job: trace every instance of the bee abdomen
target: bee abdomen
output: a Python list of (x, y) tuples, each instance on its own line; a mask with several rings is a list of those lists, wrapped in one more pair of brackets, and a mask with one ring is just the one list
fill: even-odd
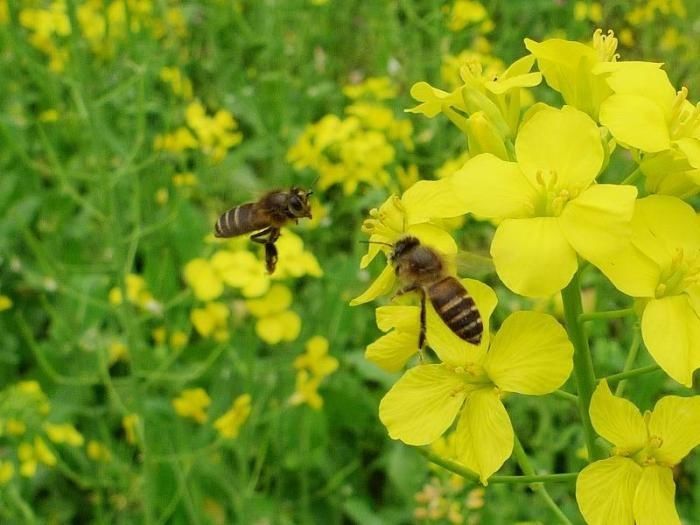
[(455, 277), (448, 276), (429, 286), (427, 292), (431, 302), (437, 313), (445, 323), (458, 337), (472, 344), (479, 344), (481, 340), (483, 331), (483, 323), (479, 312), (473, 299), (461, 283)]
[(232, 237), (240, 235), (263, 228), (265, 225), (258, 224), (257, 215), (255, 212), (255, 203), (247, 203), (230, 209), (220, 216), (215, 225), (215, 237)]

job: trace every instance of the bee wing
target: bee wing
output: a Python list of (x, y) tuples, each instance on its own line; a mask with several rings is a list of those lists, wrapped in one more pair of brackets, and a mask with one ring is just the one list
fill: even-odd
[(492, 258), (487, 255), (469, 251), (461, 250), (454, 257), (454, 264), (457, 274), (461, 276), (467, 276), (477, 278), (482, 278), (495, 272), (495, 269)]

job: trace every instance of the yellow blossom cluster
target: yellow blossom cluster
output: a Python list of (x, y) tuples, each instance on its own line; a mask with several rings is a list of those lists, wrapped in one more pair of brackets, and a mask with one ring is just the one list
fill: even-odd
[(172, 132), (157, 135), (154, 140), (154, 149), (176, 154), (180, 154), (189, 150), (199, 150), (215, 163), (221, 162), (229, 150), (240, 143), (243, 137), (238, 128), (238, 123), (229, 111), (221, 109), (212, 115), (208, 114), (205, 108), (200, 101), (194, 100), (188, 104), (185, 110), (185, 125), (181, 126)]
[[(187, 35), (186, 21), (182, 9), (176, 5), (162, 7), (151, 0), (115, 0), (111, 1), (95, 0), (87, 0), (75, 6), (75, 13), (80, 36), (86, 40), (91, 51), (100, 58), (110, 58), (115, 55), (115, 50), (133, 34), (147, 31), (154, 39), (182, 38)], [(68, 38), (73, 30), (68, 11), (68, 3), (64, 0), (55, 0), (44, 5), (36, 5), (31, 1), (19, 11), (19, 23), (27, 30), (29, 43), (48, 57), (50, 69), (55, 72), (63, 71), (70, 57), (70, 48)], [(0, 24), (4, 20), (0, 16)]]
[(493, 30), (495, 26), (493, 22), (490, 18), (486, 9), (480, 2), (473, 0), (455, 0), (449, 13), (449, 18), (447, 26), (450, 31), (456, 32), (460, 31), (469, 26), (477, 26), (478, 30), (483, 33), (487, 33)]
[(290, 308), (292, 301), (292, 294), (288, 287), (281, 284), (273, 284), (265, 295), (259, 298), (245, 300), (246, 308), (257, 320), (255, 326), (255, 332), (261, 340), (269, 344), (277, 344), (283, 341), (293, 341), (298, 337), (301, 330), (301, 317)]
[(240, 429), (247, 420), (251, 412), (251, 398), (250, 394), (242, 394), (234, 400), (230, 408), (221, 416), (215, 420), (213, 425), (216, 429), (221, 437), (225, 439), (234, 439), (239, 436)]
[(339, 365), (338, 360), (328, 354), (329, 342), (324, 336), (316, 335), (307, 341), (305, 347), (306, 352), (295, 359), (294, 366), (297, 372), (295, 393), (290, 398), (291, 405), (307, 404), (315, 410), (320, 410), (323, 405), (323, 399), (318, 392), (318, 388), (323, 380), (337, 369)]
[(187, 101), (191, 100), (193, 97), (193, 89), (191, 80), (183, 74), (179, 68), (175, 67), (162, 67), (159, 76), (161, 80), (169, 86), (175, 95)]
[[(158, 315), (162, 312), (163, 307), (161, 303), (157, 301), (149, 290), (146, 282), (143, 276), (131, 273), (126, 275), (124, 282), (126, 295), (126, 300), (130, 303), (137, 306), (146, 311)], [(108, 299), (111, 304), (116, 306), (122, 304), (124, 300), (124, 295), (120, 287), (113, 287), (108, 294)]]
[(9, 386), (0, 391), (0, 445), (3, 449), (16, 451), (14, 457), (6, 455), (0, 462), (0, 486), (11, 481), (17, 471), (22, 477), (32, 477), (36, 475), (40, 465), (50, 468), (55, 467), (58, 461), (59, 450), (48, 444), (78, 448), (83, 447), (85, 440), (82, 434), (71, 423), (58, 423), (49, 421), (51, 409), (48, 398), (37, 381), (22, 381)]
[(202, 387), (196, 388), (189, 388), (182, 391), (179, 396), (172, 400), (172, 405), (176, 413), (181, 417), (191, 419), (200, 424), (206, 423), (208, 417), (206, 412), (211, 403), (211, 399), (207, 393)]
[(346, 107), (344, 119), (330, 113), (307, 127), (287, 153), (287, 159), (297, 170), (310, 169), (316, 172), (319, 178), (318, 185), (321, 190), (337, 184), (341, 185), (346, 196), (355, 193), (360, 183), (376, 187), (388, 187), (395, 176), (395, 165), (399, 160), (399, 144), (405, 152), (413, 149), (412, 133), (413, 129), (409, 120), (396, 118), (393, 111), (381, 102), (395, 94), (395, 90), (388, 79), (371, 78), (360, 84), (346, 87), (344, 91), (354, 102)]
[[(182, 418), (191, 419), (200, 424), (204, 424), (208, 419), (207, 411), (211, 403), (211, 398), (202, 387), (184, 389), (177, 397), (172, 400), (172, 405), (176, 413)], [(242, 394), (235, 399), (229, 409), (214, 421), (213, 427), (222, 439), (234, 439), (238, 436), (241, 427), (247, 420), (251, 412), (251, 396), (247, 394)]]

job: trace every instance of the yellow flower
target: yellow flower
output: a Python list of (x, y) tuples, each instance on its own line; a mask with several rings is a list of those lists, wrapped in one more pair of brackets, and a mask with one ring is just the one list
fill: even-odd
[(60, 444), (64, 443), (74, 447), (81, 447), (84, 443), (84, 439), (82, 435), (73, 425), (68, 423), (62, 424), (45, 423), (44, 428), (50, 440), (55, 443)]
[(10, 309), (13, 305), (13, 302), (11, 298), (5, 295), (0, 295), (0, 312), (3, 311)]
[(95, 440), (90, 440), (87, 444), (86, 450), (88, 458), (92, 459), (94, 461), (100, 462), (107, 463), (111, 461), (111, 453), (107, 447), (103, 444)]
[(194, 308), (190, 314), (190, 319), (196, 331), (203, 337), (211, 337), (220, 342), (227, 341), (229, 337), (228, 324), (228, 319), (230, 315), (230, 310), (225, 304), (218, 302), (209, 302), (202, 308)]
[(6, 461), (0, 460), (0, 486), (7, 484), (14, 476), (15, 470), (14, 464), (10, 461)]
[[(510, 392), (531, 395), (542, 395), (554, 391), (566, 381), (572, 369), (573, 348), (563, 327), (551, 316), (535, 312), (520, 311), (512, 314), (506, 319), (489, 345), (487, 341), (476, 347), (463, 341), (441, 322), (433, 308), (428, 306), (428, 322), (434, 328), (427, 331), (428, 343), (443, 363), (419, 365), (407, 371), (389, 391), (380, 403), (379, 416), (392, 438), (417, 446), (431, 444), (447, 431), (459, 415), (454, 437), (458, 461), (477, 473), (484, 484), (512, 453), (514, 437), (512, 425), (500, 398), (503, 393)], [(495, 308), (496, 298), (492, 289), (473, 288), (472, 293), (481, 311), (490, 313)]]
[(127, 347), (124, 343), (117, 341), (113, 341), (109, 346), (107, 350), (108, 356), (108, 361), (110, 365), (114, 364), (118, 361), (129, 361), (129, 352)]
[(23, 421), (13, 418), (9, 418), (5, 424), (5, 431), (8, 435), (15, 436), (23, 435), (26, 431), (26, 425)]
[(206, 410), (211, 403), (211, 400), (206, 391), (201, 388), (184, 389), (180, 395), (172, 400), (172, 404), (177, 414), (184, 418), (190, 418), (202, 425), (207, 419)]
[(18, 448), (17, 455), (20, 462), (20, 472), (23, 477), (31, 477), (35, 475), (39, 462), (49, 467), (55, 466), (57, 462), (57, 458), (40, 437), (36, 436), (33, 444), (26, 442), (21, 443)]
[(606, 274), (618, 289), (629, 295), (639, 298), (642, 307), (641, 322), (643, 339), (651, 355), (669, 376), (688, 387), (692, 385), (693, 371), (700, 367), (700, 219), (691, 206), (676, 198), (656, 195), (637, 200), (632, 221), (632, 232), (630, 240), (611, 256), (606, 268)]
[[(646, 67), (627, 68), (612, 72), (607, 81), (614, 93), (603, 102), (600, 109), (600, 122), (607, 127), (618, 142), (629, 148), (635, 148), (645, 153), (639, 166), (647, 177), (647, 188), (651, 191), (685, 196), (689, 192), (698, 193), (700, 184), (700, 104), (694, 105), (687, 99), (688, 91), (685, 87), (676, 93), (665, 71), (658, 69), (657, 64), (646, 64)], [(638, 85), (643, 81), (643, 88)]]
[(172, 181), (174, 186), (181, 187), (190, 187), (198, 185), (198, 180), (195, 174), (191, 172), (184, 172), (182, 173), (178, 173), (172, 176)]
[(160, 72), (160, 76), (161, 80), (170, 86), (174, 94), (181, 97), (186, 100), (190, 100), (193, 95), (192, 82), (184, 75), (183, 75), (181, 70), (175, 67), (163, 67)]
[(227, 439), (235, 439), (238, 435), (241, 427), (247, 419), (251, 411), (251, 396), (248, 394), (244, 394), (237, 397), (228, 411), (214, 421), (213, 426), (218, 430), (220, 437)]
[(278, 251), (279, 259), (275, 273), (273, 277), (276, 279), (283, 279), (289, 277), (300, 277), (304, 275), (310, 275), (316, 277), (322, 276), (323, 272), (315, 256), (310, 252), (305, 250), (302, 239), (291, 231), (284, 229), (276, 244)]
[(305, 344), (306, 353), (301, 355), (294, 360), (294, 367), (298, 369), (307, 369), (313, 376), (323, 378), (333, 373), (338, 367), (338, 359), (328, 355), (329, 343), (325, 337), (317, 335), (309, 339)]
[(453, 183), (452, 201), (461, 201), (465, 207), (461, 211), (500, 221), (491, 245), (491, 254), (499, 277), (513, 292), (530, 297), (544, 297), (558, 292), (568, 284), (578, 267), (577, 254), (606, 270), (602, 264), (629, 234), (629, 225), (637, 192), (636, 187), (593, 183), (603, 164), (604, 154), (597, 126), (587, 115), (569, 106), (560, 110), (544, 107), (531, 116), (522, 126), (515, 143), (517, 162), (506, 162), (491, 155), (483, 154), (470, 159), (463, 168), (449, 179)]
[[(368, 266), (378, 253), (382, 252), (389, 257), (394, 243), (406, 235), (414, 236), (443, 255), (454, 255), (457, 251), (456, 243), (449, 234), (440, 227), (438, 219), (454, 217), (462, 214), (461, 204), (454, 197), (453, 189), (448, 181), (419, 181), (406, 191), (401, 198), (393, 194), (378, 208), (370, 209), (370, 218), (364, 221), (362, 231), (370, 234), (368, 250), (361, 260), (360, 267), (364, 268)], [(396, 281), (395, 271), (391, 264), (388, 264), (367, 290), (349, 302), (352, 306), (363, 304), (391, 291)]]
[(165, 327), (161, 326), (156, 328), (152, 330), (151, 334), (154, 341), (157, 345), (161, 345), (166, 341), (167, 331)]
[(658, 401), (653, 410), (642, 415), (635, 405), (629, 401), (613, 395), (606, 382), (602, 381), (596, 389), (591, 400), (590, 411), (592, 422), (596, 432), (614, 445), (613, 457), (592, 463), (583, 469), (576, 480), (576, 496), (579, 507), (588, 524), (593, 525), (622, 524), (681, 524), (674, 503), (675, 486), (672, 469), (700, 442), (700, 396), (687, 397), (665, 396)]
[[(211, 279), (220, 279), (229, 286), (240, 289), (243, 297), (254, 297), (262, 295), (270, 288), (270, 277), (266, 272), (264, 262), (256, 258), (252, 253), (242, 250), (237, 251), (221, 250), (215, 253), (211, 259), (211, 267), (214, 273)], [(278, 270), (284, 263), (281, 255), (278, 265)], [(278, 249), (282, 241), (281, 237), (277, 243)]]
[(297, 373), (296, 380), (296, 390), (289, 400), (291, 405), (307, 404), (315, 410), (320, 410), (323, 405), (323, 398), (319, 395), (318, 390), (322, 378), (312, 376), (307, 370), (301, 370)]
[(122, 427), (124, 430), (127, 442), (134, 445), (137, 441), (137, 434), (136, 429), (139, 422), (139, 418), (137, 414), (128, 414), (122, 417)]
[(288, 309), (292, 302), (292, 294), (288, 288), (280, 284), (274, 284), (266, 295), (258, 299), (250, 299), (246, 301), (246, 306), (252, 315), (258, 318), (255, 328), (257, 334), (260, 339), (270, 344), (276, 344), (282, 341), (294, 341), (298, 336), (301, 329), (301, 318), (294, 312)]
[(172, 348), (177, 350), (183, 348), (187, 345), (188, 341), (188, 335), (184, 332), (180, 330), (176, 330), (170, 335), (170, 339), (169, 343)]
[[(376, 308), (376, 321), (380, 330), (387, 333), (367, 346), (365, 356), (370, 361), (388, 372), (396, 372), (402, 369), (410, 358), (415, 355), (418, 349), (420, 326), (420, 310), (419, 306), (397, 305), (389, 305)], [(487, 285), (472, 279), (461, 279), (462, 283), (474, 299), (483, 322), (483, 336), (481, 345), (487, 345), (489, 337), (489, 319), (496, 302), (492, 291)], [(430, 341), (431, 332), (444, 333), (445, 323), (433, 314), (434, 310), (431, 305), (426, 304), (426, 332)], [(449, 339), (455, 340), (456, 336)]]
[(357, 84), (344, 86), (342, 90), (345, 96), (352, 99), (368, 98), (376, 100), (382, 100), (395, 98), (397, 94), (397, 89), (389, 77), (369, 77), (362, 82)]
[(219, 297), (223, 292), (223, 283), (221, 278), (217, 273), (212, 263), (205, 259), (201, 258), (195, 258), (187, 263), (184, 268), (184, 278), (186, 283), (192, 288), (196, 298), (203, 301), (210, 301)]
[(460, 31), (468, 25), (474, 24), (482, 21), (488, 16), (486, 10), (482, 4), (476, 1), (468, 0), (455, 0), (450, 15), (450, 19), (448, 23), (449, 30), (455, 32)]
[(44, 122), (56, 122), (59, 118), (59, 112), (55, 109), (48, 109), (40, 113), (38, 117), (39, 121)]
[(526, 38), (525, 46), (537, 59), (539, 69), (550, 87), (561, 94), (567, 104), (575, 107), (597, 120), (600, 105), (612, 92), (606, 81), (605, 69), (600, 66), (617, 60), (617, 40), (611, 30), (607, 35), (602, 35), (602, 30), (598, 29), (594, 32), (592, 45), (556, 38), (549, 39), (539, 43)]
[[(128, 301), (146, 310), (156, 313), (162, 311), (162, 306), (159, 302), (155, 300), (153, 296), (148, 289), (146, 281), (141, 275), (131, 273), (127, 275), (125, 279), (126, 295)], [(110, 302), (113, 304), (119, 304), (122, 300), (120, 291), (117, 293), (110, 292)]]

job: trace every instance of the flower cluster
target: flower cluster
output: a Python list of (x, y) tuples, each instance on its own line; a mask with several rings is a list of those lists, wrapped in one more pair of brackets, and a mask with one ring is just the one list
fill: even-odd
[(290, 400), (291, 405), (307, 404), (318, 411), (323, 406), (323, 399), (318, 392), (318, 388), (323, 380), (337, 369), (339, 364), (337, 359), (328, 355), (329, 342), (325, 337), (317, 335), (308, 340), (305, 346), (306, 352), (295, 359), (293, 367), (297, 370), (296, 389)]
[(395, 90), (387, 78), (371, 78), (360, 84), (346, 87), (343, 92), (353, 101), (345, 109), (345, 118), (330, 114), (308, 126), (288, 152), (287, 159), (297, 170), (309, 168), (319, 174), (318, 188), (325, 189), (340, 183), (346, 196), (355, 193), (360, 183), (378, 187), (387, 187), (398, 177), (396, 165), (402, 151), (410, 151), (414, 148), (411, 136), (413, 128), (408, 119), (396, 119), (393, 111), (382, 102), (395, 96)]
[[(142, 275), (131, 273), (126, 275), (124, 282), (124, 289), (127, 301), (132, 304), (144, 310), (154, 314), (160, 314), (163, 308), (161, 303), (157, 301), (149, 290), (146, 281)], [(117, 306), (123, 303), (124, 299), (124, 294), (121, 287), (114, 287), (109, 290), (108, 297), (110, 304)]]
[[(240, 143), (243, 137), (238, 129), (238, 123), (229, 111), (222, 109), (210, 116), (200, 101), (196, 100), (190, 103), (185, 110), (185, 125), (181, 126), (169, 133), (157, 135), (154, 140), (154, 149), (176, 154), (180, 154), (189, 150), (199, 150), (215, 163), (221, 162), (229, 150)], [(178, 89), (185, 89), (179, 85)]]
[[(484, 485), (512, 454), (515, 432), (501, 398), (508, 393), (542, 395), (558, 390), (575, 370), (590, 461), (597, 460), (594, 431), (614, 445), (611, 458), (590, 463), (577, 479), (578, 504), (588, 523), (678, 523), (671, 470), (699, 442), (700, 397), (665, 396), (645, 417), (630, 402), (613, 396), (603, 380), (595, 391), (594, 378), (580, 358), (589, 351), (580, 319), (581, 301), (578, 275), (583, 264), (592, 266), (620, 292), (634, 298), (643, 340), (651, 356), (670, 377), (690, 388), (700, 360), (700, 222), (693, 207), (681, 199), (700, 193), (700, 104), (691, 104), (687, 88), (676, 89), (659, 63), (620, 61), (615, 36), (596, 31), (590, 44), (554, 38), (539, 42), (524, 40), (529, 53), (495, 77), (470, 60), (459, 69), (459, 79), (447, 92), (420, 81), (410, 91), (420, 103), (409, 111), (433, 118), (442, 113), (463, 133), (468, 146), (460, 164), (449, 164), (436, 181), (418, 181), (371, 212), (362, 229), (370, 235), (368, 251), (359, 265), (364, 269), (382, 251), (388, 262), (375, 281), (350, 304), (363, 304), (396, 289), (398, 270), (393, 248), (400, 239), (411, 236), (445, 260), (435, 281), (457, 273), (453, 259), (458, 247), (445, 226), (451, 219), (469, 216), (494, 228), (489, 250), (499, 280), (514, 293), (531, 298), (546, 298), (561, 293), (568, 330), (546, 313), (519, 311), (508, 316), (493, 335), (488, 321), (497, 304), (494, 290), (474, 279), (460, 280), (482, 317), (483, 337), (477, 346), (460, 339), (438, 315), (427, 290), (430, 276), (401, 284), (424, 289), (421, 307), (405, 302), (380, 306), (376, 312), (377, 325), (385, 334), (367, 347), (366, 358), (389, 372), (401, 371), (417, 353), (423, 329), (431, 351), (403, 374), (381, 401), (378, 414), (391, 437), (415, 446), (430, 445), (447, 433), (454, 446), (453, 459), (475, 473)], [(564, 99), (563, 107), (526, 103), (522, 94), (543, 81)], [(626, 177), (613, 174), (626, 164), (631, 174)], [(584, 15), (592, 20), (598, 16), (592, 6)], [(573, 368), (574, 346), (579, 358)]]
[[(211, 403), (211, 398), (203, 387), (184, 389), (181, 394), (172, 400), (172, 405), (176, 413), (182, 418), (191, 419), (200, 425), (205, 423), (208, 419), (208, 408)], [(215, 420), (212, 425), (222, 439), (234, 439), (239, 435), (240, 429), (251, 413), (251, 396), (247, 394), (242, 394), (235, 399), (230, 408)]]

